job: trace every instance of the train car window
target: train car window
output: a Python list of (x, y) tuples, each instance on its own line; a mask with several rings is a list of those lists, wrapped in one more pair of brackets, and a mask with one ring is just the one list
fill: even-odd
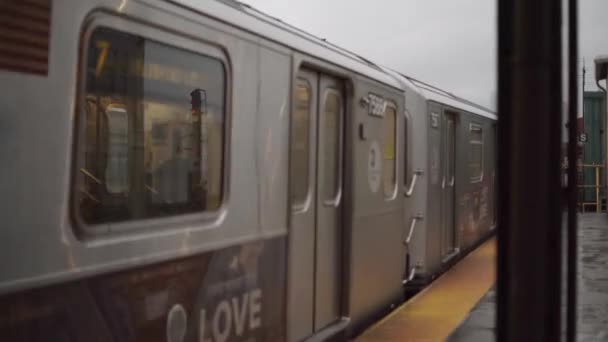
[(295, 110), (293, 114), (291, 131), (290, 188), (291, 202), (293, 206), (300, 207), (304, 205), (308, 197), (309, 189), (310, 142), (310, 130), (311, 88), (308, 82), (303, 79), (298, 79), (295, 92)]
[(383, 167), (383, 183), (384, 193), (386, 197), (393, 197), (396, 189), (396, 160), (395, 155), (397, 130), (397, 113), (394, 105), (388, 105), (386, 108), (384, 118), (384, 129), (383, 136), (384, 140), (383, 153), (384, 160)]
[(483, 135), (482, 126), (475, 124), (470, 124), (470, 133), (469, 140), (470, 144), (469, 151), (469, 166), (471, 181), (474, 182), (478, 182), (482, 180), (483, 176)]
[(73, 192), (79, 216), (86, 224), (98, 224), (217, 210), (222, 202), (226, 76), (224, 65), (221, 60), (166, 45), (137, 36), (105, 28), (97, 28), (91, 35), (87, 48), (86, 72), (84, 88), (85, 110), (80, 114), (85, 126), (80, 135), (78, 166)]
[(342, 110), (342, 105), (340, 95), (334, 90), (329, 89), (326, 93), (324, 106), (323, 121), (324, 141), (325, 147), (323, 148), (324, 168), (324, 175), (323, 179), (324, 183), (324, 200), (334, 200), (338, 195), (340, 185), (339, 180), (340, 166), (339, 168), (340, 156), (340, 134)]

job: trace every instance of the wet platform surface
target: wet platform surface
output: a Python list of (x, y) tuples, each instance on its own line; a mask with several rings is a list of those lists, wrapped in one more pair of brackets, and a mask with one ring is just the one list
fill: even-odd
[(492, 288), (482, 299), (476, 307), (471, 312), (465, 320), (452, 334), (447, 341), (451, 342), (488, 342), (495, 341), (495, 306), (496, 308), (495, 288)]
[[(493, 276), (493, 271), (489, 269), (485, 271), (468, 274), (461, 269), (467, 264), (468, 256), (418, 295), (408, 302), (359, 337), (358, 341), (404, 341), (427, 342), (435, 341), (464, 342), (495, 342), (496, 294), (493, 278), (483, 292), (466, 293), (466, 288), (476, 281), (475, 276), (484, 278), (485, 282), (489, 271)], [(608, 214), (585, 213), (579, 214), (578, 255), (578, 283), (577, 342), (608, 341)], [(432, 288), (443, 288), (447, 285), (439, 283), (443, 277), (443, 282), (458, 279), (462, 288), (452, 287), (433, 293)], [(468, 267), (479, 269), (479, 265), (469, 263)], [(454, 271), (461, 272), (460, 276), (449, 275)], [(475, 256), (483, 246), (469, 255)], [(460, 306), (456, 311), (454, 305), (457, 301)], [(467, 311), (461, 310), (472, 302)], [(466, 281), (462, 277), (472, 277)]]
[(608, 214), (584, 214), (579, 216), (579, 244), (578, 253), (579, 257), (578, 268), (578, 302), (577, 337), (578, 342), (599, 341), (608, 341)]
[[(608, 341), (608, 214), (601, 214), (587, 213), (579, 215), (579, 232), (578, 237), (579, 241), (578, 254), (578, 283), (577, 342)], [(474, 309), (469, 314), (461, 325), (453, 333), (447, 341), (452, 342), (493, 342), (495, 338), (495, 290), (493, 289), (488, 292)]]

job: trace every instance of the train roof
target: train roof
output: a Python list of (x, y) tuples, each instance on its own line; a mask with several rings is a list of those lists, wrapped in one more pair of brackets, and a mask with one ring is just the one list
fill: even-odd
[(473, 102), (430, 84), (422, 81), (389, 68), (384, 67), (384, 70), (403, 83), (403, 87), (409, 87), (427, 100), (437, 102), (446, 105), (478, 115), (489, 118), (493, 120), (497, 119), (496, 112), (488, 108)]
[[(427, 99), (441, 103), (485, 117), (496, 119), (496, 114), (491, 110), (429, 84), (398, 72), (383, 67), (357, 54), (347, 50), (298, 28), (242, 2), (235, 0), (169, 0), (204, 14), (214, 17), (227, 23), (302, 52), (347, 68), (378, 81), (396, 88), (404, 90), (404, 86), (409, 85)], [(395, 73), (402, 78), (410, 82), (400, 82), (395, 77)]]
[(403, 74), (398, 72), (398, 74), (408, 80), (426, 99), (440, 103), (475, 114), (495, 120), (497, 119), (496, 112), (488, 108), (461, 97), (425, 82)]
[(384, 72), (380, 66), (365, 58), (329, 42), (325, 39), (317, 37), (285, 22), (262, 12), (249, 5), (236, 0), (169, 0), (175, 3), (212, 17), (255, 34), (299, 51), (330, 62), (336, 65), (343, 66), (356, 72), (398, 89), (402, 89), (401, 84)]

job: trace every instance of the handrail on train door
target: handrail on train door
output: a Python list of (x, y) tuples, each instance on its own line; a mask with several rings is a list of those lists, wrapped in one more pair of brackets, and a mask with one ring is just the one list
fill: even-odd
[(412, 176), (412, 178), (409, 184), (410, 184), (408, 189), (405, 191), (405, 195), (408, 197), (410, 197), (413, 193), (413, 191), (415, 187), (418, 176), (420, 176), (423, 174), (423, 170), (422, 169), (418, 169), (416, 170), (415, 170)]
[(416, 272), (416, 267), (412, 267), (409, 274), (407, 278), (402, 280), (402, 285), (406, 285), (408, 283), (412, 280), (414, 279)]
[[(421, 213), (417, 213), (412, 219), (407, 237), (403, 242), (404, 246), (405, 246), (407, 251), (406, 253), (409, 253), (409, 243), (410, 243), (413, 236), (415, 230), (416, 224), (418, 221), (423, 219), (424, 217)], [(414, 277), (416, 273), (416, 266), (415, 266), (410, 269), (409, 268), (409, 273), (406, 278), (402, 280), (402, 285), (404, 285), (411, 281)], [(408, 266), (409, 262), (407, 260), (406, 262), (406, 268), (408, 268)]]
[(420, 213), (417, 213), (412, 219), (409, 230), (408, 235), (404, 243), (405, 246), (408, 246), (413, 236), (413, 235), (417, 221), (421, 220), (425, 217)]
[[(409, 244), (413, 236), (417, 222), (423, 219), (423, 214), (419, 213), (412, 218), (409, 229), (407, 237), (403, 242), (404, 245), (407, 249), (407, 253), (409, 253)], [(405, 191), (405, 196), (409, 197), (412, 195), (415, 188), (418, 177), (423, 174), (423, 169), (416, 169), (413, 174), (409, 186)], [(416, 267), (412, 267), (407, 275), (405, 279), (402, 280), (402, 284), (404, 285), (411, 281), (415, 277), (416, 271)], [(406, 260), (406, 269), (408, 263)]]

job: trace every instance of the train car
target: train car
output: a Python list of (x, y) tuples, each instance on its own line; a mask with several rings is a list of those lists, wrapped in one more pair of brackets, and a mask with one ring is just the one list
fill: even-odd
[(276, 341), (319, 340), (352, 336), (404, 298), (403, 281), (428, 278), (440, 271), (445, 259), (474, 244), (490, 226), (493, 164), (492, 115), (480, 115), (480, 108), (454, 99), (277, 20), (239, 2), (206, 0), (95, 0), (73, 1), (32, 0), (4, 2), (1, 15), (6, 24), (0, 54), (0, 120), (2, 128), (0, 194), (0, 337), (18, 341)]
[(409, 78), (426, 99), (426, 151), (428, 175), (426, 179), (426, 226), (422, 231), (425, 250), (417, 256), (412, 256), (412, 267), (420, 270), (421, 280), (432, 278), (453, 261), (487, 237), (496, 226), (496, 153), (496, 122), (497, 118), (493, 112), (428, 84)]
[(404, 137), (408, 151), (403, 157), (405, 167), (404, 183), (406, 198), (404, 217), (408, 224), (404, 242), (406, 249), (406, 270), (403, 283), (414, 291), (427, 284), (475, 246), (489, 236), (496, 227), (496, 129), (497, 117), (493, 111), (429, 84), (389, 69), (384, 69), (400, 82), (405, 92), (406, 99)]

